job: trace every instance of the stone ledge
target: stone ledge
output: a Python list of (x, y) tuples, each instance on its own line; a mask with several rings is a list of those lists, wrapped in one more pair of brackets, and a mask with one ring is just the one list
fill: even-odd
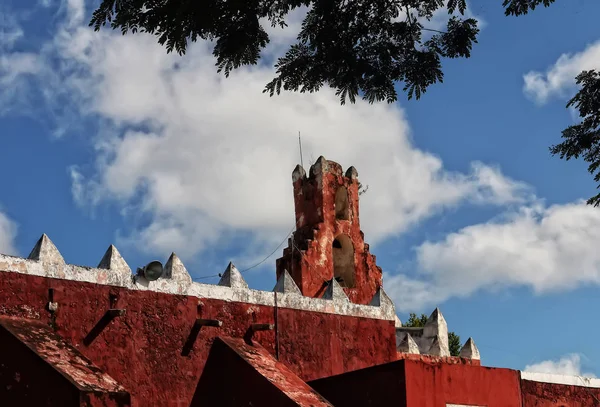
[(581, 376), (562, 375), (558, 374), (539, 373), (520, 371), (520, 375), (522, 380), (562, 385), (596, 388), (600, 388), (600, 379), (594, 378), (589, 378)]
[(460, 357), (450, 356), (439, 356), (424, 354), (414, 354), (402, 352), (397, 352), (397, 360), (405, 360), (418, 361), (431, 364), (457, 364), (475, 366), (481, 366), (480, 360)]

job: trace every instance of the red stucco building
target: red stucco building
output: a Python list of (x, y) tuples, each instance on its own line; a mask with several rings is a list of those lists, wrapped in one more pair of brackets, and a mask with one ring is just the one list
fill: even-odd
[(479, 352), (471, 338), (464, 344), (459, 357), (451, 357), (448, 348), (448, 329), (442, 313), (436, 308), (423, 328), (402, 327), (390, 298), (385, 294), (381, 272), (359, 227), (358, 176), (353, 166), (344, 173), (340, 165), (320, 157), (307, 174), (299, 165), (293, 173), (297, 228), (276, 264), (277, 284), (271, 292), (250, 289), (233, 263), (227, 267), (218, 285), (195, 283), (178, 257), (173, 253), (158, 276), (151, 277), (140, 270), (134, 274), (114, 246), (110, 247), (96, 268), (67, 264), (49, 238), (43, 234), (27, 259), (0, 254), (0, 407), (26, 406), (63, 407), (88, 406), (183, 407), (204, 406), (409, 406), (566, 407), (599, 405), (600, 381), (575, 377), (544, 375), (481, 366)]

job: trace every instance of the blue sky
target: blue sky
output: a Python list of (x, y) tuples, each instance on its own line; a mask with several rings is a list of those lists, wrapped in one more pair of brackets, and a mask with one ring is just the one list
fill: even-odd
[[(322, 155), (347, 167), (353, 164), (369, 190), (361, 199), (361, 226), (385, 275), (384, 287), (396, 303), (401, 320), (411, 311), (429, 313), (439, 304), (450, 326), (464, 339), (473, 336), (486, 365), (600, 375), (600, 352), (594, 342), (600, 331), (587, 314), (599, 308), (600, 258), (596, 243), (600, 237), (600, 211), (582, 203), (596, 188), (582, 162), (564, 162), (549, 155), (548, 148), (575, 118), (564, 106), (576, 90), (573, 77), (583, 69), (600, 68), (600, 35), (596, 28), (600, 4), (588, 0), (564, 1), (521, 18), (504, 17), (500, 0), (472, 1), (472, 12), (484, 25), (470, 60), (444, 61), (445, 83), (432, 86), (421, 100), (369, 106), (365, 103), (342, 107), (328, 88), (314, 95), (285, 94), (272, 99), (260, 92), (274, 73), (268, 64), (238, 70), (228, 80), (216, 74), (209, 44), (195, 43), (184, 58), (166, 54), (150, 36), (123, 36), (106, 30), (96, 34), (86, 27), (94, 4), (79, 0), (5, 1), (0, 6), (0, 132), (2, 140), (0, 167), (0, 252), (26, 256), (42, 233), (47, 233), (69, 263), (96, 266), (109, 244), (115, 243), (132, 268), (177, 252), (195, 277), (217, 274), (232, 260), (241, 270), (260, 261), (282, 241), (294, 223), (290, 172), (298, 162), (297, 133), (302, 132), (305, 164)], [(245, 275), (252, 288), (271, 289), (274, 284), (274, 263), (281, 251)], [(265, 52), (266, 62), (283, 50), (294, 36), (302, 15), (298, 12), (290, 15), (290, 30), (273, 32), (273, 42)], [(431, 24), (444, 22), (441, 14)]]

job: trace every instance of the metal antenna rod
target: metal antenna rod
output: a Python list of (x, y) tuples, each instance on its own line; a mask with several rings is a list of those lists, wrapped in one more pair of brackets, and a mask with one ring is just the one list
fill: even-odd
[(301, 141), (300, 130), (298, 133), (299, 142), (300, 154), (301, 162), (301, 166), (304, 167), (303, 162), (302, 146)]

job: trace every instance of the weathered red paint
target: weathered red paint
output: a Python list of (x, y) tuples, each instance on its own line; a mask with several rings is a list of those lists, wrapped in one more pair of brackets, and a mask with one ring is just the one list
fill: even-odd
[(331, 407), (331, 404), (324, 399), (282, 363), (277, 361), (261, 346), (257, 344), (249, 345), (240, 339), (222, 337), (214, 341), (209, 354), (204, 371), (200, 379), (190, 407), (214, 406), (233, 407), (243, 406), (320, 407)]
[(521, 407), (521, 398), (518, 371), (507, 369), (498, 369), (459, 364), (436, 363), (432, 364), (421, 361), (401, 360), (310, 382), (308, 384), (337, 407), (381, 406), (424, 407), (444, 407), (448, 404), (494, 407)]
[(46, 325), (38, 321), (9, 317), (0, 317), (0, 360), (0, 399), (3, 405), (28, 405), (94, 407), (130, 407), (130, 395), (110, 377), (95, 366), (75, 349), (66, 343)]
[(280, 359), (285, 362), (293, 371), (305, 380), (312, 380), (391, 361), (396, 357), (395, 336), (395, 329), (393, 321), (384, 321), (350, 317), (342, 317), (331, 314), (324, 314), (308, 312), (300, 312), (290, 309), (279, 309), (279, 336), (280, 344), (279, 351)]
[(443, 363), (431, 364), (418, 361), (405, 360), (406, 394), (408, 406), (431, 407), (446, 407), (447, 403), (463, 405), (495, 407), (521, 407), (521, 400), (519, 372), (515, 370)]
[[(350, 168), (345, 176), (340, 165), (332, 161), (328, 161), (321, 157), (311, 168), (309, 177), (301, 177), (294, 182), (294, 191), (296, 222), (296, 232), (288, 242), (288, 247), (284, 249), (283, 257), (276, 260), (277, 278), (287, 269), (305, 297), (319, 297), (323, 295), (327, 282), (334, 278), (332, 247), (334, 239), (341, 235), (349, 236), (354, 249), (354, 288), (343, 288), (352, 302), (360, 304), (368, 304), (382, 284), (382, 270), (376, 264), (376, 257), (369, 252), (369, 245), (364, 242), (364, 235), (360, 229), (359, 214), (359, 183), (354, 169)], [(345, 187), (348, 195), (348, 220), (336, 219), (336, 193), (340, 187)]]
[(577, 386), (538, 382), (525, 380), (521, 380), (521, 386), (523, 402), (523, 407), (595, 407), (600, 405), (600, 389)]
[(29, 349), (17, 338), (4, 329), (0, 327), (0, 356), (1, 360), (0, 367), (0, 405), (16, 406), (79, 407), (79, 390), (51, 366)]
[[(480, 360), (397, 353), (394, 321), (390, 321), (267, 306), (108, 286), (106, 276), (120, 267), (107, 267), (101, 270), (96, 284), (67, 280), (66, 268), (51, 271), (64, 279), (29, 276), (24, 262), (16, 262), (12, 272), (3, 272), (4, 263), (0, 263), (0, 406), (83, 407), (164, 407), (268, 405), (289, 406), (360, 406), (445, 407), (450, 404), (493, 407), (537, 407), (596, 406), (600, 390), (520, 380), (518, 371), (480, 367)], [(359, 227), (359, 185), (356, 171), (352, 167), (344, 174), (340, 165), (320, 157), (311, 168), (308, 178), (301, 167), (293, 173), (297, 230), (277, 264), (277, 277), (287, 269), (305, 296), (321, 297), (332, 278), (343, 278), (343, 288), (352, 303), (369, 304), (382, 283), (382, 274)], [(30, 260), (48, 268), (65, 262), (45, 234), (40, 240)], [(249, 329), (256, 324), (274, 325), (275, 329), (254, 333), (249, 345)], [(337, 295), (330, 309), (345, 308)], [(308, 380), (329, 402), (308, 387)], [(212, 320), (210, 326), (197, 323)]]
[[(211, 344), (217, 335), (242, 338), (252, 323), (274, 323), (274, 311), (272, 307), (128, 289), (67, 280), (54, 279), (21, 274), (0, 272), (0, 314), (35, 319), (56, 327), (56, 332), (130, 392), (133, 407), (188, 407), (205, 364)], [(280, 361), (304, 380), (308, 380), (389, 361), (396, 358), (394, 322), (279, 308), (277, 322)], [(84, 339), (110, 307), (127, 310), (125, 315), (114, 318), (89, 346), (84, 345)], [(215, 319), (224, 322), (221, 328), (202, 327), (187, 357), (182, 354), (196, 318)], [(255, 332), (254, 339), (275, 356), (275, 331)], [(49, 288), (53, 289), (53, 301), (59, 305), (54, 317), (47, 309)]]

